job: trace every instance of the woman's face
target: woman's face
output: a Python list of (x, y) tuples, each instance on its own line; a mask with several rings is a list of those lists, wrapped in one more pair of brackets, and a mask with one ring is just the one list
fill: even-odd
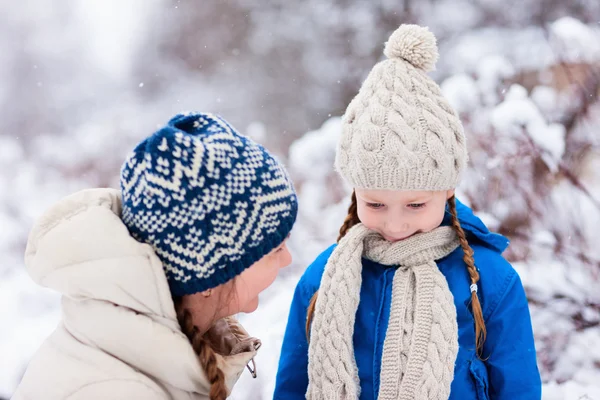
[(234, 294), (230, 306), (230, 316), (239, 312), (251, 313), (256, 310), (259, 302), (258, 298), (259, 294), (270, 286), (276, 279), (279, 270), (291, 264), (292, 258), (287, 246), (287, 240), (244, 271), (234, 280)]
[(287, 247), (287, 240), (233, 279), (211, 290), (183, 296), (181, 306), (191, 312), (194, 323), (204, 333), (214, 322), (222, 318), (243, 312), (250, 313), (256, 310), (258, 306), (258, 295), (273, 283), (280, 269), (289, 265), (292, 260), (291, 255)]

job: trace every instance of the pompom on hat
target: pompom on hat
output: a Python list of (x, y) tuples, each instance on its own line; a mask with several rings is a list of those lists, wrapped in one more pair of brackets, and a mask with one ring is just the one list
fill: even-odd
[(457, 114), (443, 96), (439, 87), (425, 72), (434, 70), (438, 55), (435, 36), (426, 28), (415, 25), (401, 25), (390, 37), (385, 46), (384, 53), (387, 58), (374, 66), (356, 96), (349, 105), (344, 116), (341, 136), (336, 155), (336, 169), (351, 186), (362, 189), (440, 191), (454, 189), (458, 184), (468, 158), (464, 131)]

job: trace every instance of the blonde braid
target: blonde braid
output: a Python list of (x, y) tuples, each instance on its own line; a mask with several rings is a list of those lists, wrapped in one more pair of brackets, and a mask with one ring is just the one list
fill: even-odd
[[(479, 274), (475, 265), (473, 256), (474, 252), (468, 243), (465, 232), (461, 226), (457, 216), (455, 196), (453, 196), (448, 200), (449, 208), (452, 218), (452, 225), (457, 234), (464, 253), (463, 259), (466, 265), (472, 284), (476, 285), (480, 278)], [(484, 342), (485, 342), (487, 333), (483, 316), (481, 305), (476, 291), (471, 291), (471, 306), (475, 322), (475, 330), (477, 354), (481, 357)]]
[(209, 396), (209, 400), (226, 400), (228, 394), (223, 372), (218, 368), (216, 356), (214, 351), (208, 342), (193, 323), (191, 314), (188, 309), (183, 308), (181, 299), (174, 299), (178, 319), (183, 332), (188, 338), (195, 352), (198, 356), (200, 363), (204, 370), (211, 385)]

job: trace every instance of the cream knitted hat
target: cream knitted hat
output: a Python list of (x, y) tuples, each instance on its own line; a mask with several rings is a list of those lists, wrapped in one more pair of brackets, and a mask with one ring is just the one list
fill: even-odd
[(390, 37), (385, 47), (384, 53), (388, 59), (378, 63), (369, 74), (356, 97), (351, 101), (344, 115), (342, 133), (336, 156), (336, 169), (354, 188), (389, 190), (427, 190), (436, 191), (453, 189), (458, 185), (461, 173), (466, 165), (468, 156), (462, 125), (456, 113), (442, 95), (439, 86), (425, 73), (434, 69), (438, 56), (435, 36), (426, 28), (415, 25), (401, 25)]

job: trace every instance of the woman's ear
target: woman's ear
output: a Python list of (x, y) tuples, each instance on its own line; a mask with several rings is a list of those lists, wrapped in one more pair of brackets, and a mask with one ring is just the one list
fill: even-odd
[(455, 189), (452, 189), (447, 191), (447, 200), (448, 200), (454, 196), (455, 196)]

